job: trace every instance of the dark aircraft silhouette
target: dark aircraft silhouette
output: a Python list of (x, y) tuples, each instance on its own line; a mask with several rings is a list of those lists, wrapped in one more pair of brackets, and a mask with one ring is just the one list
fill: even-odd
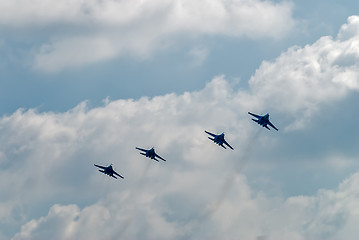
[(155, 150), (153, 146), (150, 150), (149, 148), (149, 150), (143, 149), (137, 147), (135, 148), (141, 151), (144, 151), (139, 153), (147, 157), (149, 157), (149, 158), (159, 162), (159, 161), (160, 160), (156, 159), (156, 157), (160, 159), (164, 161), (167, 161), (155, 153)]
[(208, 137), (208, 138), (213, 141), (213, 142), (226, 149), (226, 148), (223, 144), (227, 145), (230, 149), (234, 150), (226, 141), (224, 138), (224, 133), (218, 135), (211, 133), (207, 131), (204, 132), (212, 136), (214, 138)]
[(98, 167), (99, 168), (103, 169), (104, 170), (99, 170), (99, 171), (116, 179), (117, 179), (117, 177), (113, 175), (116, 175), (121, 178), (124, 179), (124, 177), (120, 175), (116, 172), (113, 170), (112, 165), (111, 163), (110, 165), (106, 167), (94, 164), (94, 166)]
[(262, 116), (254, 114), (250, 112), (247, 113), (253, 116), (258, 119), (254, 119), (252, 118), (253, 121), (257, 123), (263, 127), (267, 128), (269, 131), (270, 129), (267, 125), (267, 124), (271, 126), (273, 128), (278, 131), (278, 129), (271, 123), (269, 119), (269, 115), (268, 113)]

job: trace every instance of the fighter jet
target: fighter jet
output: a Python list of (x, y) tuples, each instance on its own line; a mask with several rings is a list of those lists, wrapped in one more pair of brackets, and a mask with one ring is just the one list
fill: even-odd
[(211, 133), (207, 131), (204, 132), (212, 136), (214, 138), (208, 137), (208, 138), (213, 141), (213, 142), (226, 149), (226, 148), (223, 144), (227, 145), (230, 149), (234, 150), (226, 141), (224, 138), (224, 133), (218, 135)]
[(121, 178), (124, 179), (124, 177), (120, 175), (116, 172), (113, 170), (112, 165), (111, 163), (110, 165), (106, 167), (94, 164), (94, 166), (98, 167), (99, 168), (103, 169), (104, 170), (99, 170), (99, 171), (116, 179), (117, 179), (117, 177), (113, 175), (116, 175)]
[(258, 119), (254, 119), (252, 118), (253, 121), (257, 123), (263, 127), (267, 128), (269, 131), (270, 129), (267, 125), (267, 124), (271, 126), (273, 128), (278, 131), (278, 129), (271, 123), (269, 119), (269, 115), (268, 113), (262, 116), (254, 114), (250, 112), (247, 113), (253, 116)]
[(156, 157), (164, 161), (167, 161), (155, 153), (155, 150), (153, 146), (152, 148), (148, 150), (136, 147), (136, 149), (137, 149), (141, 151), (143, 151), (139, 153), (149, 158), (159, 162), (159, 161)]

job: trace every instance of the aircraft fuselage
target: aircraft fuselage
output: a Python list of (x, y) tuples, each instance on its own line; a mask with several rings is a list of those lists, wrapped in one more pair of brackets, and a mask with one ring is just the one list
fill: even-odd
[(154, 159), (156, 156), (154, 148), (152, 148), (146, 152), (146, 157), (148, 157), (152, 159)]
[(104, 169), (104, 173), (111, 176), (113, 175), (113, 169), (111, 165), (109, 166)]
[(269, 114), (267, 114), (261, 117), (257, 120), (259, 122), (257, 123), (263, 126), (266, 126), (269, 122)]
[(224, 133), (221, 134), (216, 136), (213, 141), (219, 145), (223, 145), (224, 143)]

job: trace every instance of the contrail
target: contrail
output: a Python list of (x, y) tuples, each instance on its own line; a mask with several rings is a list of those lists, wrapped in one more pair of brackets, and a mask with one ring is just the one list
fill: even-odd
[(230, 190), (239, 172), (243, 170), (245, 166), (248, 162), (248, 159), (254, 148), (257, 139), (262, 131), (260, 127), (255, 133), (256, 134), (251, 135), (247, 142), (245, 146), (241, 151), (241, 155), (238, 160), (235, 164), (233, 171), (228, 174), (224, 181), (216, 198), (216, 200), (201, 213), (198, 218), (192, 229), (196, 229), (196, 231), (203, 225), (206, 220), (210, 219), (221, 206), (223, 201)]
[(223, 183), (217, 198), (216, 199), (216, 200), (206, 212), (205, 215), (212, 216), (218, 209), (221, 205), (222, 202), (231, 188), (233, 184), (238, 173), (243, 170), (245, 166), (248, 162), (248, 158), (250, 155), (255, 145), (255, 142), (259, 136), (260, 133), (262, 129), (259, 128), (255, 133), (255, 134), (251, 136), (246, 145), (241, 151), (241, 155), (238, 161), (238, 164), (235, 164), (234, 169), (234, 171), (228, 174), (224, 182)]
[(259, 137), (263, 129), (262, 128), (258, 128), (258, 130), (254, 133), (256, 134), (251, 135), (248, 140), (247, 143), (240, 153), (241, 155), (238, 162), (239, 164), (235, 166), (236, 168), (235, 167), (236, 172), (238, 172), (242, 170), (248, 162), (250, 154), (251, 154), (253, 149), (256, 145), (257, 144), (255, 144)]
[[(151, 165), (152, 163), (152, 161), (148, 161), (148, 162), (137, 184), (134, 188), (130, 195), (129, 194), (128, 199), (133, 202), (136, 202), (139, 192), (141, 192), (142, 189), (145, 184), (145, 181)], [(133, 212), (130, 215), (124, 222), (122, 226), (122, 230), (119, 232), (118, 239), (122, 239), (122, 237), (127, 231), (132, 224), (134, 219), (136, 218), (138, 211), (138, 209), (135, 205), (135, 209), (132, 209)]]

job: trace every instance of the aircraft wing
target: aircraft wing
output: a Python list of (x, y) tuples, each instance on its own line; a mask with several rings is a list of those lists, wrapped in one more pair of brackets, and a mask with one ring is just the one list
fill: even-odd
[(94, 164), (94, 166), (98, 167), (102, 169), (105, 169), (106, 167)]
[(228, 143), (227, 141), (224, 141), (224, 145), (225, 144), (230, 148), (233, 150), (234, 150)]
[(123, 179), (125, 178), (117, 173), (118, 172), (113, 171), (113, 175), (114, 174), (118, 176)]
[(268, 124), (273, 128), (278, 131), (278, 130), (269, 120)]
[(136, 147), (136, 149), (142, 151), (147, 152), (147, 150), (145, 149), (140, 148)]
[(212, 136), (212, 137), (216, 137), (217, 135), (209, 132), (207, 131), (204, 132), (206, 133)]
[(257, 118), (260, 118), (260, 116), (252, 113), (250, 112), (247, 113)]
[(162, 160), (165, 161), (167, 161), (158, 155), (156, 154), (155, 153), (156, 157), (157, 157)]

